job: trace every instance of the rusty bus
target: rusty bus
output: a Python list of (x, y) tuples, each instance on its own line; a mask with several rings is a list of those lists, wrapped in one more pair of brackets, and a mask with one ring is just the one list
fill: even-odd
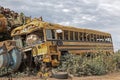
[[(15, 28), (11, 33), (11, 35), (13, 39), (10, 45), (9, 46), (13, 44), (15, 41), (16, 45), (16, 46), (12, 48), (14, 52), (15, 60), (10, 60), (13, 61), (12, 68), (13, 69), (15, 70), (18, 69), (18, 65), (22, 64), (23, 61), (21, 60), (25, 60), (29, 67), (32, 63), (36, 64), (42, 62), (54, 67), (59, 65), (60, 61), (60, 57), (64, 55), (69, 53), (74, 54), (90, 54), (95, 53), (98, 51), (102, 51), (109, 54), (113, 53), (113, 46), (111, 34), (104, 32), (94, 30), (78, 28), (56, 24), (51, 23), (42, 21), (42, 19), (33, 19), (32, 21), (25, 25)], [(3, 60), (3, 57), (7, 57), (9, 55), (5, 55), (0, 58), (2, 60), (0, 64), (2, 66), (7, 67), (7, 64), (8, 66), (10, 62), (5, 62), (7, 63), (3, 64), (5, 59), (8, 61), (7, 58), (4, 58)], [(22, 55), (20, 56), (16, 56), (17, 54)], [(19, 50), (19, 53), (15, 53), (15, 51), (18, 52)], [(12, 55), (12, 51), (11, 53), (7, 53)], [(17, 48), (16, 50), (13, 48)], [(9, 40), (8, 42), (10, 42)]]

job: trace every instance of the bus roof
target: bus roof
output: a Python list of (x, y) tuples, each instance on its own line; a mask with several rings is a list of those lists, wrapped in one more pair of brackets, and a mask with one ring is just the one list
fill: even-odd
[(14, 36), (25, 34), (28, 34), (34, 31), (38, 30), (42, 28), (51, 29), (58, 29), (72, 31), (78, 32), (82, 32), (87, 33), (100, 35), (111, 36), (109, 33), (104, 32), (90, 29), (86, 29), (75, 27), (69, 26), (65, 26), (57, 24), (55, 24), (47, 22), (42, 21), (38, 19), (34, 19), (29, 23), (28, 24), (15, 28), (11, 33), (12, 38)]

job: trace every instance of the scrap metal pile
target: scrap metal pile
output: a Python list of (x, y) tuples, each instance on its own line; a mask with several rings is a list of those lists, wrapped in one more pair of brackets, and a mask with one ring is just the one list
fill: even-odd
[(12, 39), (10, 33), (11, 35), (11, 31), (15, 28), (24, 24), (26, 24), (28, 19), (30, 20), (32, 18), (24, 16), (23, 12), (22, 14), (21, 12), (20, 14), (16, 12), (9, 9), (10, 8), (5, 8), (1, 6), (0, 7), (0, 41), (3, 41), (1, 42), (0, 43), (0, 76), (4, 75), (8, 73), (10, 73), (17, 70), (19, 68), (21, 61), (22, 57), (21, 56), (21, 51), (19, 51), (19, 50), (16, 46), (16, 42), (12, 40), (10, 39)]
[(5, 8), (1, 6), (0, 7), (0, 41), (3, 41), (10, 38), (10, 33), (13, 29), (26, 23), (27, 19), (30, 19), (30, 17), (23, 16), (25, 15), (23, 13), (20, 13), (20, 14), (14, 11), (9, 9), (10, 8)]

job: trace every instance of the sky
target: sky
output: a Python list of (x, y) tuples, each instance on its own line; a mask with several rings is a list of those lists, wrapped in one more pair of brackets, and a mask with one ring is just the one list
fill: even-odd
[(44, 21), (50, 22), (53, 23), (57, 23), (63, 25), (72, 26), (82, 28), (84, 28), (98, 30), (110, 33), (111, 34), (113, 39), (114, 49), (115, 51), (119, 49), (120, 49), (120, 13), (120, 0), (0, 0), (0, 5), (4, 7), (9, 8), (19, 13), (22, 12), (27, 16), (31, 16), (32, 18), (37, 17), (38, 17), (42, 16)]

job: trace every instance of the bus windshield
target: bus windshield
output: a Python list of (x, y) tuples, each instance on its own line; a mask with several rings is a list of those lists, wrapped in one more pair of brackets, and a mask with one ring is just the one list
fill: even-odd
[(41, 37), (40, 37), (36, 34), (32, 34), (34, 33), (27, 35), (26, 38), (26, 43), (28, 46), (33, 45), (39, 43), (43, 42), (42, 41)]
[[(22, 48), (23, 47), (32, 46), (33, 45), (42, 43), (44, 40), (43, 29), (42, 29), (35, 31), (28, 34), (18, 35), (13, 38), (16, 42), (17, 42), (18, 40), (19, 44), (17, 43), (17, 46)], [(19, 36), (19, 37), (18, 38), (18, 36)]]

